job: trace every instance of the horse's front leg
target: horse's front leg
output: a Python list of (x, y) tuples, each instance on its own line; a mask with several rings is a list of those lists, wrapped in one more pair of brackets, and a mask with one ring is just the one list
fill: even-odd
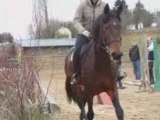
[(114, 107), (115, 109), (115, 110), (118, 120), (124, 120), (124, 112), (120, 104), (119, 100), (118, 91), (117, 90), (112, 94), (110, 94), (111, 99)]
[(87, 100), (88, 104), (88, 111), (87, 116), (88, 120), (93, 120), (94, 116), (93, 105), (93, 97), (92, 97)]
[(80, 116), (80, 120), (87, 120), (86, 111), (85, 113), (85, 108), (86, 100), (79, 99), (77, 102), (79, 107), (81, 111)]

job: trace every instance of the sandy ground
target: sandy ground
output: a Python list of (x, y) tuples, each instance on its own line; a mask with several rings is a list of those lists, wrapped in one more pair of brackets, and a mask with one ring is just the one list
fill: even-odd
[[(124, 110), (125, 116), (125, 120), (160, 120), (160, 92), (152, 92), (154, 93), (146, 92), (142, 92), (138, 93), (139, 86), (130, 85), (124, 84), (128, 88), (124, 89), (119, 89), (120, 102)], [(44, 86), (47, 87), (50, 80), (51, 80), (51, 86), (50, 84), (49, 90), (51, 94), (55, 99), (58, 105), (60, 106), (61, 110), (61, 116), (60, 120), (79, 120), (79, 115), (80, 111), (76, 104), (74, 103), (69, 104), (66, 98), (66, 95), (64, 87), (65, 85), (65, 78), (63, 70), (62, 71), (63, 67), (62, 67), (55, 70), (45, 69), (47, 70), (41, 70), (40, 75), (40, 79), (44, 81)], [(114, 109), (112, 105), (105, 105), (95, 104), (94, 107), (95, 116), (95, 120), (116, 120)], [(133, 76), (131, 67), (125, 69), (126, 72), (127, 70), (128, 78), (124, 81), (132, 81), (134, 80), (134, 76)], [(53, 72), (53, 78), (51, 79), (51, 76)]]

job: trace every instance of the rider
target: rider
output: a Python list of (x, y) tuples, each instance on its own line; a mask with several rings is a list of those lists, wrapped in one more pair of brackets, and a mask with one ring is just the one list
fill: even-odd
[(79, 6), (75, 14), (74, 19), (74, 26), (76, 30), (77, 30), (79, 34), (77, 35), (77, 39), (75, 45), (73, 59), (73, 73), (72, 78), (70, 84), (78, 84), (80, 79), (81, 64), (80, 55), (80, 51), (83, 45), (88, 44), (90, 40), (92, 35), (91, 34), (92, 25), (95, 20), (99, 15), (103, 13), (104, 8), (106, 4), (101, 0), (84, 0)]
[(103, 13), (104, 8), (106, 4), (100, 0), (84, 0), (79, 6), (75, 14), (74, 19), (74, 26), (76, 30), (77, 30), (79, 34), (77, 35), (77, 39), (75, 45), (74, 53), (73, 58), (73, 69), (74, 73), (72, 77), (71, 84), (78, 83), (80, 78), (79, 76), (80, 72), (80, 54), (81, 47), (85, 44), (89, 43), (91, 35), (91, 31), (92, 25), (95, 19), (102, 13)]

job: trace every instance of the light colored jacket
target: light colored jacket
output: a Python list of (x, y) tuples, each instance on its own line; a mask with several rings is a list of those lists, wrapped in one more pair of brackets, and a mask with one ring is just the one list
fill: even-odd
[(107, 3), (102, 2), (102, 0), (99, 0), (96, 6), (94, 7), (92, 4), (90, 0), (86, 0), (82, 2), (79, 6), (75, 14), (74, 19), (74, 26), (75, 28), (78, 32), (80, 35), (83, 31), (87, 30), (87, 31), (91, 32), (93, 21), (94, 23), (95, 18), (99, 16), (99, 15), (103, 13), (104, 8), (106, 4)]
[(149, 50), (147, 51), (153, 51), (154, 47), (154, 45), (153, 41), (150, 41), (150, 43), (147, 49)]

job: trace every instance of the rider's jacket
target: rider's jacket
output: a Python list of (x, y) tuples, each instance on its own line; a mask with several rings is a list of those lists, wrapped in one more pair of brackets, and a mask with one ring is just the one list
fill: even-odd
[(92, 4), (90, 0), (84, 0), (79, 6), (77, 10), (76, 11), (74, 18), (74, 26), (76, 30), (77, 30), (79, 34), (83, 32), (85, 30), (89, 31), (90, 33), (91, 31), (92, 25), (96, 17), (103, 13), (104, 8), (106, 4), (107, 3), (105, 3), (101, 0), (99, 0), (97, 4), (94, 7)]

